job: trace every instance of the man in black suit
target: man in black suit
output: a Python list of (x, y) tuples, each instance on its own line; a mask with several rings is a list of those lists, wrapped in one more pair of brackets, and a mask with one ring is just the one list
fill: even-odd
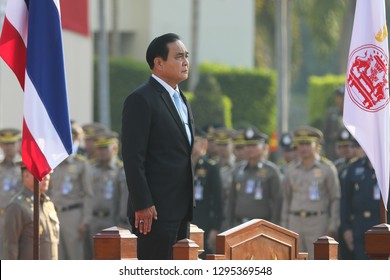
[(193, 172), (191, 158), (194, 124), (190, 107), (178, 85), (182, 81), (187, 79), (189, 70), (188, 52), (185, 46), (176, 34), (169, 33), (153, 39), (147, 50), (146, 58), (152, 73), (150, 80), (135, 90), (125, 99), (122, 115), (122, 154), (129, 194), (128, 205), (128, 216), (134, 232), (138, 236), (137, 243), (138, 259), (172, 259), (172, 247), (176, 242), (189, 236), (189, 225), (192, 218), (194, 202), (193, 195)]

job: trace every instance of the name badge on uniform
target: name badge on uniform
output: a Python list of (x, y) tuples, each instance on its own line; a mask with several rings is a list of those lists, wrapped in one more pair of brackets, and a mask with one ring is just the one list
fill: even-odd
[(113, 194), (114, 187), (113, 189), (113, 184), (112, 180), (108, 180), (106, 184), (105, 189), (104, 195), (105, 199), (110, 200), (111, 198), (112, 200)]
[(254, 199), (257, 200), (261, 200), (263, 197), (263, 189), (261, 185), (261, 182), (259, 181), (255, 189)]
[(318, 185), (318, 181), (314, 179), (312, 184), (309, 189), (309, 199), (312, 201), (318, 201), (320, 198)]
[(373, 189), (373, 196), (374, 200), (380, 200), (380, 190), (378, 184), (375, 184), (374, 188)]
[(71, 191), (73, 189), (73, 185), (72, 184), (69, 176), (65, 176), (64, 181), (62, 187), (62, 194), (64, 195), (68, 195)]
[(250, 194), (254, 192), (255, 182), (253, 179), (249, 179), (246, 181), (246, 185), (245, 192), (248, 194)]
[(194, 194), (195, 200), (203, 200), (203, 186), (200, 181), (201, 180), (196, 180), (195, 183), (194, 190)]
[(10, 178), (6, 177), (3, 182), (3, 188), (4, 192), (9, 192), (11, 188), (11, 182)]

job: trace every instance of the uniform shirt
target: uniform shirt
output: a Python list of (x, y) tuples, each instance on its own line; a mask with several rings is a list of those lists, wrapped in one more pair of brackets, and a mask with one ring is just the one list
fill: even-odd
[(219, 166), (215, 160), (205, 157), (201, 157), (195, 166), (194, 175), (194, 197), (196, 202), (196, 206), (194, 210), (194, 218), (192, 222), (207, 233), (211, 230), (220, 230), (221, 226), (222, 210), (221, 195), (222, 185)]
[(281, 203), (282, 197), (280, 175), (278, 167), (274, 163), (267, 161), (260, 162), (253, 166), (247, 165), (243, 166), (236, 171), (233, 178), (232, 213), (231, 217), (234, 219), (233, 224), (238, 224), (246, 220), (257, 218), (265, 219), (276, 224), (279, 223)]
[(118, 226), (123, 228), (130, 229), (131, 231), (131, 226), (128, 219), (127, 214), (127, 207), (129, 192), (128, 190), (126, 178), (123, 166), (123, 162), (118, 160), (117, 164), (119, 165), (118, 176), (118, 181), (120, 193), (119, 195), (120, 199), (119, 214)]
[[(34, 227), (33, 208), (34, 208), (32, 191), (25, 187), (23, 187), (20, 193), (13, 197), (6, 210), (4, 233), (4, 255), (5, 259), (14, 260), (33, 260), (33, 231)], [(40, 249), (40, 259), (45, 260), (54, 260), (58, 259), (59, 229), (59, 221), (53, 204), (47, 195), (41, 194), (39, 219)]]
[(310, 168), (306, 169), (300, 160), (289, 165), (286, 171), (283, 183), (284, 191), (284, 195), (282, 211), (282, 226), (287, 228), (289, 214), (302, 211), (310, 212), (323, 213), (330, 216), (330, 222), (328, 226), (328, 231), (336, 232), (339, 224), (340, 190), (340, 186), (337, 171), (333, 163), (324, 158), (318, 158)]
[(123, 163), (115, 158), (107, 165), (101, 165), (98, 161), (92, 166), (93, 174), (93, 192), (94, 192), (92, 217), (91, 224), (91, 233), (94, 235), (104, 229), (110, 227), (115, 226), (119, 223), (119, 219), (121, 203), (121, 188), (120, 184), (121, 180), (121, 176), (123, 176)]
[(5, 161), (0, 163), (0, 259), (3, 259), (3, 243), (4, 245), (3, 238), (4, 222), (5, 210), (7, 205), (10, 201), (13, 196), (20, 191), (21, 187), (21, 175), (20, 166), (13, 162)]
[(92, 217), (92, 204), (93, 202), (92, 179), (91, 167), (86, 158), (80, 155), (72, 155), (58, 165), (51, 176), (48, 193), (56, 207), (61, 211), (61, 209), (68, 210), (73, 207), (76, 208), (83, 208), (82, 217), (80, 217), (80, 223), (85, 224), (89, 224)]
[(233, 174), (235, 169), (235, 166), (234, 157), (231, 157), (229, 161), (223, 166), (222, 167), (219, 163), (220, 169), (220, 173), (222, 184), (222, 190), (221, 188), (222, 196), (222, 203), (223, 218), (222, 230), (226, 230), (230, 228), (229, 219), (230, 212), (231, 212), (229, 208), (229, 203), (230, 199)]
[(20, 191), (21, 187), (21, 175), (20, 166), (13, 162), (5, 161), (0, 163), (0, 216), (3, 216), (5, 213), (5, 209), (10, 200), (14, 195)]

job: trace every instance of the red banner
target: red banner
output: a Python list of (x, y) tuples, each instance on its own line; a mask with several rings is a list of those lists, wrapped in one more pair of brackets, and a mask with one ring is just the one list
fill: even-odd
[(89, 36), (90, 32), (89, 25), (89, 0), (60, 0), (61, 8), (62, 28), (65, 29), (88, 36)]

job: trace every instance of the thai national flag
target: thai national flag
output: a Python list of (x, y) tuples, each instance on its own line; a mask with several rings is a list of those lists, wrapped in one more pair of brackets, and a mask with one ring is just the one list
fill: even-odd
[(23, 122), (22, 155), (23, 162), (36, 179), (40, 180), (72, 153), (72, 143), (66, 86), (64, 64), (59, 0), (9, 0), (7, 6), (0, 42), (0, 55), (9, 66), (15, 74), (21, 86), (24, 90), (24, 115)]

